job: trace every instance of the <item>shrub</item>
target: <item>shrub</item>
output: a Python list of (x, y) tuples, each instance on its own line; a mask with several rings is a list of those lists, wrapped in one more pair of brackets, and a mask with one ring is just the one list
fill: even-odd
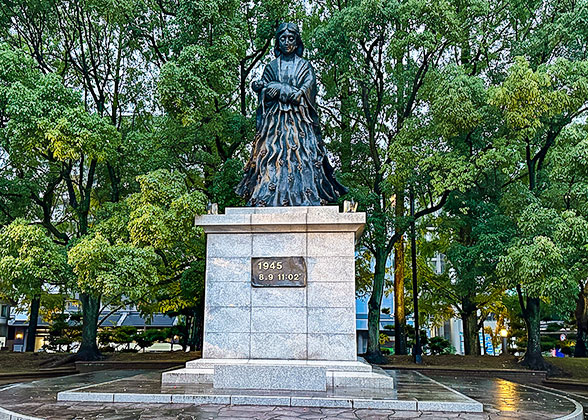
[(447, 354), (451, 354), (455, 352), (455, 350), (451, 344), (448, 340), (442, 337), (433, 337), (429, 339), (428, 345), (428, 349), (432, 355)]
[(65, 346), (65, 351), (69, 352), (72, 348), (73, 343), (81, 341), (81, 313), (74, 313), (70, 314), (62, 313), (55, 313), (50, 316), (49, 321), (49, 335), (46, 343), (43, 347), (47, 350), (58, 351), (63, 351)]

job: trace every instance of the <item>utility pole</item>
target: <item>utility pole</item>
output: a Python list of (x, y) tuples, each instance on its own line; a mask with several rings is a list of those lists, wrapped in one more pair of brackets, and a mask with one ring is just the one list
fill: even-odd
[(415, 217), (415, 202), (413, 189), (411, 186), (410, 193), (410, 205), (411, 227), (411, 248), (412, 270), (413, 299), (414, 303), (414, 317), (415, 337), (415, 341), (413, 349), (413, 358), (415, 363), (420, 364), (422, 363), (422, 350), (420, 340), (419, 314), (418, 305), (417, 269), (416, 239)]

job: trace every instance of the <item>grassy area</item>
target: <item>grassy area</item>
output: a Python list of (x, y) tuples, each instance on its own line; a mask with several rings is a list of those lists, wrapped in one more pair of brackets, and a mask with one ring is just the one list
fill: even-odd
[(568, 375), (566, 379), (570, 378), (576, 380), (588, 383), (588, 358), (570, 358), (566, 357), (564, 358), (552, 358), (546, 359), (551, 363), (557, 367), (562, 370)]
[(70, 355), (68, 354), (29, 353), (0, 352), (0, 373), (24, 373), (38, 370), (39, 368), (43, 368), (45, 363), (53, 363)]
[(117, 361), (153, 361), (158, 360), (167, 361), (172, 360), (182, 362), (193, 360), (200, 357), (201, 352), (191, 352), (175, 351), (173, 352), (163, 352), (131, 353), (124, 353), (120, 352), (112, 353), (105, 353), (104, 355), (106, 360)]
[[(471, 356), (449, 355), (440, 355), (436, 356), (423, 356), (423, 366), (453, 369), (462, 369), (466, 370), (477, 369), (527, 369), (518, 363), (518, 359), (513, 356), (504, 357), (500, 356)], [(567, 358), (546, 358), (547, 361), (560, 369), (564, 373), (559, 375), (563, 379), (570, 379), (582, 381), (588, 383), (588, 358), (580, 359), (565, 357)], [(397, 366), (415, 366), (411, 356), (387, 356), (390, 365)]]
[[(522, 369), (516, 358), (512, 356), (505, 357), (497, 356), (472, 356), (448, 355), (426, 356), (423, 356), (423, 366), (458, 369)], [(387, 356), (390, 365), (401, 366), (415, 366), (412, 356), (401, 356), (395, 355), (393, 356)]]
[[(53, 364), (69, 356), (69, 353), (24, 353), (0, 352), (0, 373), (19, 373), (30, 372), (49, 367)], [(150, 361), (159, 360), (166, 361), (173, 360), (181, 363), (201, 357), (199, 352), (188, 352), (177, 351), (175, 352), (159, 352), (137, 353), (124, 353), (120, 352), (114, 353), (103, 353), (104, 360), (121, 361)], [(69, 367), (67, 365), (60, 367)]]

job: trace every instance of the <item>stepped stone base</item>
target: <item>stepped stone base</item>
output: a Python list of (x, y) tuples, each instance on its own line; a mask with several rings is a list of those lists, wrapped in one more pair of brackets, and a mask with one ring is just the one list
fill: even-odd
[[(416, 412), (403, 417), (417, 417), (422, 415), (415, 410), (454, 412), (482, 412), (483, 408), (482, 404), (416, 372), (404, 371), (388, 371), (384, 373), (377, 367), (373, 367), (373, 373), (383, 373), (393, 378), (396, 389), (357, 388), (348, 386), (347, 377), (349, 371), (329, 371), (332, 385), (326, 384), (326, 391), (297, 391), (277, 389), (269, 390), (253, 389), (223, 389), (215, 388), (212, 382), (194, 383), (161, 383), (161, 373), (151, 372), (94, 385), (89, 385), (58, 392), (57, 401), (78, 401), (111, 403), (202, 404), (259, 405), (302, 407), (318, 407), (358, 409), (404, 410)], [(188, 368), (181, 370), (200, 375), (199, 380), (204, 380), (206, 374), (214, 371), (214, 367)], [(373, 376), (369, 371), (351, 371), (354, 378), (364, 378)], [(252, 365), (258, 365), (264, 361), (252, 360)], [(168, 372), (168, 381), (171, 377), (172, 372)], [(243, 367), (247, 362), (239, 365), (231, 365)], [(335, 386), (339, 382), (346, 386)], [(319, 367), (311, 364), (309, 368)]]
[(213, 388), (220, 389), (281, 390), (304, 391), (324, 391), (339, 387), (388, 390), (394, 392), (394, 379), (382, 372), (376, 372), (368, 363), (361, 361), (354, 362), (346, 361), (319, 361), (239, 359), (199, 359), (187, 363), (187, 367), (180, 369), (162, 373), (162, 384), (212, 384)]

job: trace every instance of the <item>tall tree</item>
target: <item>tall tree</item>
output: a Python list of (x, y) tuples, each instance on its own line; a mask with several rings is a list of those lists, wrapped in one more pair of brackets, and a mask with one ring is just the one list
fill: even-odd
[(518, 231), (506, 255), (501, 262), (501, 269), (512, 286), (516, 288), (527, 330), (528, 346), (523, 361), (528, 366), (539, 369), (548, 368), (541, 354), (540, 337), (540, 301), (556, 296), (566, 302), (561, 292), (571, 279), (562, 271), (564, 256), (554, 236), (558, 230), (555, 222), (565, 216), (548, 204), (541, 201), (549, 182), (545, 165), (551, 151), (561, 137), (561, 131), (576, 118), (588, 111), (586, 104), (588, 100), (588, 63), (583, 61), (571, 62), (563, 58), (550, 65), (544, 65), (533, 71), (526, 60), (518, 58), (503, 83), (492, 91), (490, 101), (501, 109), (505, 124), (501, 139), (495, 143), (508, 164), (511, 176), (503, 201), (506, 211), (516, 223)]
[[(347, 168), (341, 180), (350, 187), (350, 194), (370, 214), (363, 244), (374, 257), (374, 272), (372, 292), (369, 303), (368, 326), (369, 330), (368, 357), (379, 359), (379, 317), (386, 267), (395, 244), (401, 239), (411, 219), (403, 210), (409, 190), (413, 189), (418, 199), (415, 217), (419, 218), (439, 210), (445, 202), (451, 190), (467, 185), (474, 173), (468, 169), (470, 157), (464, 144), (467, 133), (474, 130), (466, 116), (467, 126), (455, 126), (452, 134), (446, 136), (428, 122), (432, 116), (431, 96), (426, 95), (440, 81), (454, 76), (441, 71), (451, 60), (458, 41), (483, 15), (484, 9), (476, 9), (476, 3), (464, 5), (425, 2), (393, 3), (373, 0), (341, 3), (329, 2), (319, 8), (312, 24), (314, 28), (313, 42), (319, 62), (318, 74), (325, 87), (325, 97), (322, 108), (327, 116), (325, 132), (332, 141), (333, 149), (341, 154), (341, 167)], [(455, 117), (448, 125), (461, 122)]]
[(502, 213), (500, 206), (500, 186), (504, 180), (495, 170), (487, 173), (484, 181), (478, 182), (476, 186), (463, 193), (452, 194), (442, 214), (434, 225), (442, 238), (436, 249), (447, 256), (447, 269), (450, 273), (447, 277), (433, 280), (429, 287), (453, 307), (462, 320), (463, 327), (464, 353), (468, 355), (480, 355), (479, 332), (493, 305), (506, 288), (497, 275), (496, 269), (500, 256), (504, 254), (514, 232), (511, 220)]
[[(165, 170), (158, 170), (138, 177), (140, 192), (131, 195), (122, 202), (105, 206), (91, 232), (74, 246), (68, 253), (70, 263), (78, 277), (78, 288), (96, 299), (106, 299), (111, 302), (125, 300), (136, 305), (146, 316), (157, 312), (179, 312), (194, 318), (203, 298), (204, 258), (204, 239), (201, 229), (194, 225), (194, 216), (206, 212), (206, 197), (199, 191), (188, 192), (184, 176)], [(98, 319), (91, 319), (95, 325)]]
[(543, 201), (566, 215), (565, 223), (561, 225), (560, 235), (556, 238), (564, 249), (565, 264), (568, 269), (568, 273), (577, 285), (577, 291), (574, 314), (576, 323), (577, 331), (576, 343), (574, 353), (574, 357), (587, 357), (588, 323), (588, 274), (586, 270), (588, 266), (587, 228), (588, 200), (588, 133), (586, 125), (578, 122), (564, 129), (558, 142), (554, 147), (551, 154), (547, 160), (546, 168), (549, 176), (549, 182), (544, 194), (545, 198)]
[[(2, 131), (2, 147), (6, 153), (5, 170), (10, 171), (19, 182), (20, 188), (18, 194), (32, 204), (34, 210), (31, 216), (38, 219), (40, 223), (52, 236), (57, 243), (67, 245), (72, 238), (78, 238), (88, 234), (93, 199), (96, 185), (97, 168), (114, 155), (121, 136), (104, 117), (86, 111), (78, 94), (64, 86), (59, 77), (51, 73), (44, 75), (37, 72), (33, 80), (18, 80), (12, 83), (8, 91), (5, 112), (7, 121)], [(81, 299), (88, 311), (85, 315), (92, 316), (99, 306), (90, 297), (82, 294)], [(96, 343), (82, 342), (82, 350), (88, 346), (93, 350)]]

